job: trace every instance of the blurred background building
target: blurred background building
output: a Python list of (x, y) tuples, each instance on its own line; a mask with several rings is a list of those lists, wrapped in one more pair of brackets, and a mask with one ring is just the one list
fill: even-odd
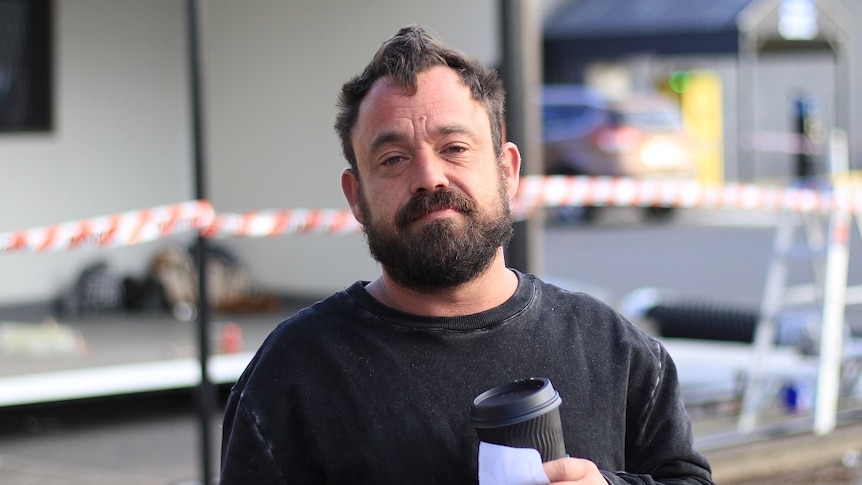
[[(0, 233), (193, 199), (187, 31), (184, 1), (117, 2), (113, 0), (5, 0), (0, 3), (0, 187)], [(546, 0), (538, 3), (543, 19), (543, 82), (592, 86), (613, 98), (644, 91), (665, 93), (680, 104), (689, 130), (702, 138), (699, 178), (708, 183), (731, 181), (785, 183), (793, 178), (791, 158), (781, 135), (793, 130), (794, 111), (803, 97), (825, 133), (842, 126), (857, 140), (860, 105), (848, 88), (861, 67), (847, 63), (848, 53), (859, 50), (860, 39), (853, 34), (862, 16), (862, 3), (852, 0)], [(372, 52), (404, 23), (422, 23), (439, 33), (443, 39), (491, 64), (502, 65), (500, 3), (493, 0), (421, 3), (374, 0), (363, 2), (258, 0), (243, 2), (212, 0), (205, 3), (204, 30), (207, 173), (209, 197), (218, 211), (237, 212), (274, 208), (346, 208), (337, 180), (344, 165), (332, 126), (338, 87), (363, 67)], [(240, 256), (259, 285), (281, 293), (317, 295), (339, 289), (357, 278), (372, 278), (377, 272), (360, 235), (231, 239), (218, 242)], [(85, 266), (103, 260), (124, 275), (144, 273), (157, 250), (191, 241), (177, 238), (107, 251), (85, 249), (66, 253), (0, 256), (0, 305), (44, 304), (68, 290)], [(756, 70), (740, 61), (746, 40), (765, 24), (795, 21), (802, 25), (783, 42), (763, 41), (756, 50)], [(749, 32), (740, 30), (739, 18), (753, 18)], [(767, 9), (785, 12), (773, 20)], [(859, 163), (853, 144), (851, 163)]]
[(836, 126), (855, 134), (851, 121), (860, 115), (851, 85), (859, 67), (851, 63), (860, 41), (854, 35), (862, 6), (857, 2), (830, 0), (801, 0), (769, 1), (729, 0), (718, 2), (703, 0), (679, 0), (615, 1), (587, 0), (560, 3), (553, 14), (547, 17), (544, 26), (544, 80), (549, 83), (580, 83), (597, 87), (616, 97), (635, 92), (664, 92), (681, 103), (690, 130), (704, 141), (700, 162), (703, 182), (784, 180), (794, 172), (787, 159), (793, 143), (782, 135), (795, 130), (793, 123), (802, 102), (806, 113), (818, 124), (816, 136), (823, 137)]

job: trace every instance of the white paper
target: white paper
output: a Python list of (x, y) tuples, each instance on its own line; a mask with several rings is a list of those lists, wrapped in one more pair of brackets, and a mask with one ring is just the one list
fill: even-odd
[(537, 450), (530, 448), (516, 448), (483, 442), (479, 444), (479, 485), (546, 485), (550, 483), (548, 478), (543, 469), (540, 455)]

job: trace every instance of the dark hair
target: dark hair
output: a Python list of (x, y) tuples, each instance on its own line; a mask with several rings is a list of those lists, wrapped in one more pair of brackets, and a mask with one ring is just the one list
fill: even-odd
[(470, 89), (473, 98), (483, 104), (490, 120), (492, 141), (497, 157), (501, 152), (503, 140), (504, 109), (505, 95), (503, 85), (496, 71), (483, 65), (477, 60), (443, 43), (439, 38), (417, 25), (410, 25), (402, 28), (382, 45), (363, 72), (343, 85), (338, 100), (338, 112), (334, 126), (340, 138), (344, 156), (355, 171), (357, 163), (351, 140), (351, 133), (357, 119), (359, 106), (371, 87), (378, 79), (389, 78), (404, 86), (410, 95), (417, 91), (417, 75), (433, 67), (442, 66), (449, 67), (459, 74), (465, 85)]

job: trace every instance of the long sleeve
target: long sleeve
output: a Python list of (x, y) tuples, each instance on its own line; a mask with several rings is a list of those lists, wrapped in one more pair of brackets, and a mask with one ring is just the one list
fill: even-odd
[(277, 466), (271, 449), (265, 438), (260, 432), (258, 424), (241, 402), (238, 394), (232, 394), (227, 406), (223, 432), (222, 455), (221, 485), (258, 484), (263, 485), (288, 483)]
[(642, 473), (622, 472), (606, 473), (606, 478), (614, 484), (712, 484), (711, 471), (705, 458), (693, 449), (690, 420), (681, 398), (676, 366), (664, 347), (657, 341), (652, 341), (650, 360), (642, 361), (638, 359), (633, 360), (631, 373), (628, 435), (626, 443), (626, 467), (630, 470), (638, 470)]

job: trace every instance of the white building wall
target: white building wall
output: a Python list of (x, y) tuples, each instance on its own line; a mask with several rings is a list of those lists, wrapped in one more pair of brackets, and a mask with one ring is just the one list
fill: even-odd
[[(205, 3), (205, 35), (208, 147), (207, 179), (210, 199), (219, 211), (242, 211), (266, 208), (345, 207), (338, 176), (345, 165), (332, 127), (338, 86), (361, 69), (379, 45), (405, 23), (420, 23), (434, 29), (447, 41), (491, 63), (497, 60), (497, 2), (493, 0), (415, 3), (390, 0), (347, 1), (213, 0)], [(55, 54), (56, 128), (48, 134), (0, 134), (0, 202), (0, 233), (193, 199), (185, 10), (184, 0), (117, 1), (113, 0), (59, 0), (55, 2)], [(372, 278), (377, 271), (360, 236), (305, 236), (223, 240), (251, 269), (259, 283), (274, 290), (315, 295), (342, 288), (357, 278)], [(0, 305), (47, 301), (66, 291), (86, 264), (103, 259), (123, 274), (142, 274), (155, 251), (166, 244), (189, 243), (190, 234), (170, 240), (113, 250), (82, 249), (69, 253), (0, 255)]]
[[(155, 0), (144, 2), (119, 2), (111, 0), (72, 0), (55, 2), (55, 128), (51, 133), (0, 134), (0, 202), (0, 231), (6, 232), (190, 199), (189, 138), (182, 2), (171, 0)], [(70, 284), (84, 265), (97, 260), (106, 260), (123, 272), (141, 266), (153, 249), (153, 244), (111, 251), (86, 249), (69, 253), (0, 255), (0, 304), (50, 300)]]

